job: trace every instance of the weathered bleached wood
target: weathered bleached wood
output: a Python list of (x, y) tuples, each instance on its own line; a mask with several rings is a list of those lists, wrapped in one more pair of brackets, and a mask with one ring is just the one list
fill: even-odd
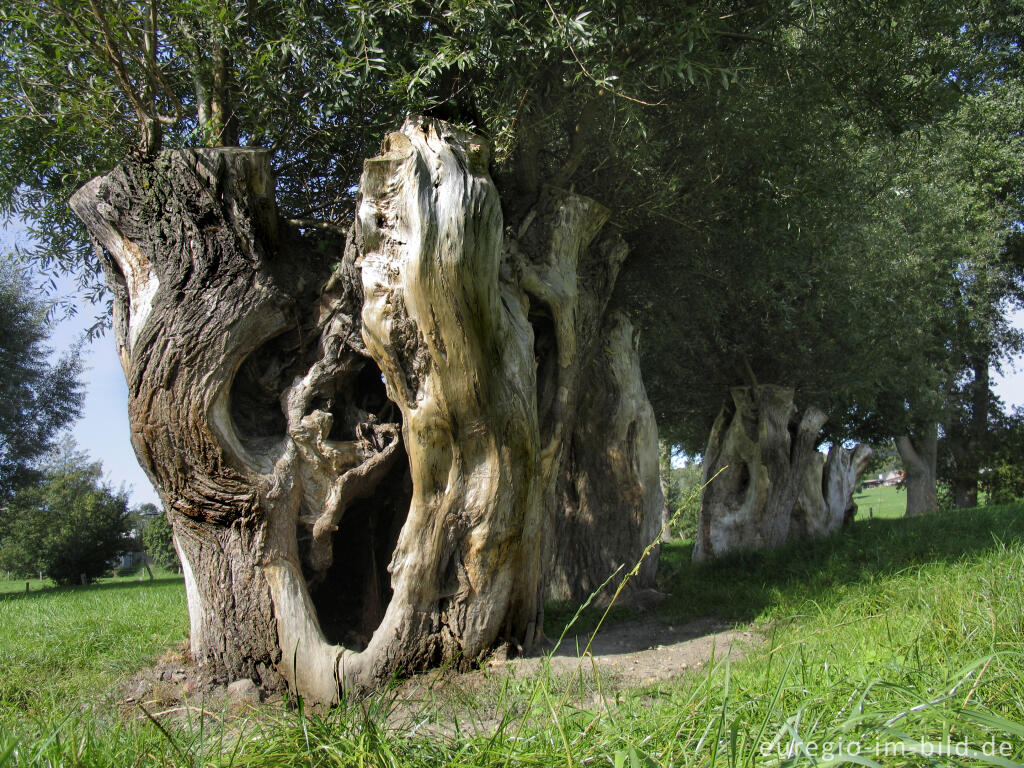
[(823, 490), (829, 514), (829, 523), (823, 532), (824, 536), (833, 533), (852, 522), (857, 512), (857, 506), (853, 501), (853, 496), (872, 457), (874, 451), (866, 444), (859, 444), (852, 450), (835, 445), (830, 448), (824, 470)]
[(793, 402), (794, 390), (770, 385), (732, 389), (732, 403), (723, 409), (714, 424), (705, 454), (704, 481), (709, 483), (703, 491), (694, 560), (708, 560), (734, 551), (777, 547), (801, 534), (799, 518), (805, 514), (798, 507), (799, 498), (817, 453), (815, 449), (825, 416), (818, 408), (807, 407), (801, 416)]
[[(568, 444), (578, 420), (581, 371), (592, 354), (624, 248), (614, 237), (594, 241), (608, 214), (587, 198), (549, 189), (512, 238), (506, 236), (484, 141), (437, 121), (412, 117), (364, 167), (356, 224), (348, 243), (311, 243), (278, 222), (267, 153), (245, 149), (183, 150), (124, 165), (85, 186), (71, 202), (96, 239), (114, 297), (115, 335), (129, 384), (133, 445), (166, 502), (186, 576), (193, 654), (223, 678), (252, 677), (268, 688), (284, 683), (312, 701), (335, 702), (341, 687), (372, 688), (396, 674), (442, 663), (469, 665), (497, 644), (528, 648), (540, 636), (545, 575), (559, 530), (558, 485), (578, 479), (565, 469)], [(644, 426), (636, 434), (606, 437), (645, 457), (652, 430), (634, 365), (616, 380), (623, 412)], [(616, 521), (637, 548), (649, 526), (646, 501)], [(651, 473), (645, 458), (633, 464), (633, 480)]]
[(872, 455), (871, 447), (861, 444), (852, 450), (836, 445), (830, 446), (827, 456), (819, 452), (809, 462), (798, 499), (795, 515), (795, 534), (809, 538), (822, 538), (835, 534), (852, 521), (857, 511), (853, 496), (858, 483)]

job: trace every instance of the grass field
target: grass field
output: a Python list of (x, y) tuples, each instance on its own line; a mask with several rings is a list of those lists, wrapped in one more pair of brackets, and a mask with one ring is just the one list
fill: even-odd
[[(207, 719), (165, 728), (114, 715), (110, 691), (117, 679), (149, 661), (186, 632), (183, 591), (179, 581), (132, 582), (0, 597), (0, 766), (43, 765), (343, 766), (356, 765), (464, 766), (753, 766), (867, 765), (872, 766), (1021, 765), (1024, 752), (1024, 507), (1010, 506), (906, 520), (867, 519), (840, 537), (769, 553), (745, 555), (698, 567), (689, 561), (689, 544), (669, 544), (662, 554), (661, 587), (671, 593), (658, 610), (666, 622), (713, 614), (748, 626), (767, 639), (732, 666), (719, 663), (672, 684), (630, 692), (604, 690), (604, 700), (580, 706), (550, 679), (521, 680), (500, 689), (497, 705), (507, 718), (482, 736), (456, 722), (453, 737), (431, 736), (429, 726), (402, 732), (382, 727), (386, 696), (369, 703), (352, 702), (322, 715), (281, 707), (247, 723), (213, 727)], [(464, 722), (473, 721), (472, 697), (467, 695)]]
[(866, 489), (861, 493), (854, 495), (853, 500), (858, 506), (856, 520), (860, 521), (878, 518), (887, 519), (902, 518), (906, 509), (906, 491), (902, 488), (881, 486), (873, 488)]
[(155, 656), (184, 638), (187, 622), (182, 578), (161, 573), (156, 580), (141, 582), (131, 577), (108, 579), (90, 586), (37, 588), (39, 581), (31, 580), (32, 592), (24, 593), (24, 581), (0, 582), (0, 729), (6, 727), (15, 730), (29, 722), (51, 722), (94, 704), (105, 706), (118, 678), (150, 662)]

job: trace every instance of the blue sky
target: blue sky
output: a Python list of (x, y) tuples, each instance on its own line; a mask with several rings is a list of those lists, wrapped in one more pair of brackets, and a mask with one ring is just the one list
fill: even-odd
[[(127, 410), (127, 385), (116, 353), (113, 336), (109, 333), (94, 341), (83, 343), (83, 358), (86, 364), (85, 379), (87, 392), (83, 415), (71, 431), (80, 448), (86, 450), (95, 459), (101, 460), (108, 480), (116, 487), (124, 486), (130, 493), (131, 503), (135, 505), (147, 502), (160, 503), (155, 490), (138, 464), (130, 443)], [(96, 313), (96, 307), (86, 305), (81, 307), (77, 315), (58, 322), (51, 338), (52, 345), (57, 353), (71, 346), (84, 336)], [(1024, 359), (1005, 366), (1005, 375), (995, 377), (995, 389), (1008, 405), (1024, 405)], [(24, 233), (20, 227), (13, 226), (0, 230), (0, 247), (6, 253)], [(69, 280), (57, 286), (70, 296), (73, 289)], [(1024, 312), (1017, 312), (1015, 324), (1024, 328)]]
[[(128, 388), (116, 352), (112, 334), (108, 334), (92, 342), (85, 342), (82, 349), (85, 368), (86, 399), (82, 416), (71, 431), (80, 448), (87, 451), (92, 458), (102, 461), (107, 480), (116, 487), (124, 486), (129, 492), (132, 506), (147, 502), (160, 504), (156, 491), (139, 465), (130, 443), (127, 410)], [(50, 341), (56, 355), (60, 354), (83, 338), (97, 312), (96, 306), (83, 305), (76, 316), (57, 322)], [(22, 228), (13, 225), (0, 232), (0, 248), (7, 253), (17, 241), (25, 236)], [(67, 295), (73, 295), (73, 281), (67, 280), (57, 286)]]

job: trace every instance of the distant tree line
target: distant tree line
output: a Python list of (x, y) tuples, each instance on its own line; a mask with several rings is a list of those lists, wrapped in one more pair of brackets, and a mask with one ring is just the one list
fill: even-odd
[[(90, 581), (107, 573), (118, 555), (144, 545), (155, 563), (169, 567), (177, 564), (166, 520), (154, 505), (131, 511), (126, 491), (113, 488), (103, 477), (102, 465), (77, 448), (63, 430), (79, 416), (83, 396), (78, 349), (73, 349), (53, 361), (47, 342), (52, 326), (47, 314), (50, 303), (37, 292), (26, 272), (7, 254), (0, 265), (0, 399), (0, 571), (24, 577), (42, 575), (64, 585)], [(138, 521), (148, 519), (150, 524), (143, 526)], [(132, 536), (141, 532), (140, 542)]]

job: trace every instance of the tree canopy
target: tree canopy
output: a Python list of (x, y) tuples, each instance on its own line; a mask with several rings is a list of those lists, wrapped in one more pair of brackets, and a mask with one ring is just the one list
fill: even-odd
[(644, 330), (643, 364), (661, 428), (672, 442), (698, 452), (728, 387), (753, 381), (795, 385), (800, 399), (826, 409), (832, 437), (891, 435), (905, 427), (904, 403), (925, 401), (946, 381), (954, 328), (950, 292), (972, 283), (955, 252), (989, 248), (1006, 232), (1005, 207), (984, 213), (1002, 182), (978, 177), (983, 168), (1006, 181), (1020, 148), (994, 138), (1012, 122), (1020, 19), (1017, 2), (920, 3), (907, 0), (738, 3), (712, 0), (688, 5), (601, 0), (589, 2), (312, 2), (284, 7), (238, 2), (16, 2), (0, 10), (0, 207), (31, 221), (41, 263), (94, 265), (83, 232), (63, 204), (74, 188), (132, 152), (151, 155), (161, 147), (244, 143), (272, 149), (281, 214), (299, 228), (339, 228), (349, 222), (360, 163), (408, 110), (432, 114), (484, 133), (495, 145), (491, 170), (501, 191), (506, 226), (516, 228), (545, 185), (574, 189), (605, 204), (631, 247), (616, 300)]
[(103, 481), (102, 467), (68, 441), (56, 451), (44, 465), (42, 478), (38, 483), (23, 487), (10, 499), (0, 520), (0, 568), (22, 575), (32, 575), (40, 572), (62, 584), (77, 583), (81, 577), (90, 580), (106, 573), (114, 557), (125, 548), (128, 516), (127, 495), (124, 491), (116, 491)]
[(51, 330), (46, 318), (47, 305), (37, 293), (24, 270), (20, 268), (6, 255), (0, 265), (0, 505), (15, 489), (35, 477), (35, 462), (53, 446), (61, 430), (78, 416), (82, 401), (82, 389), (79, 381), (80, 367), (77, 351), (72, 350), (53, 363), (50, 359), (51, 349), (46, 345)]

